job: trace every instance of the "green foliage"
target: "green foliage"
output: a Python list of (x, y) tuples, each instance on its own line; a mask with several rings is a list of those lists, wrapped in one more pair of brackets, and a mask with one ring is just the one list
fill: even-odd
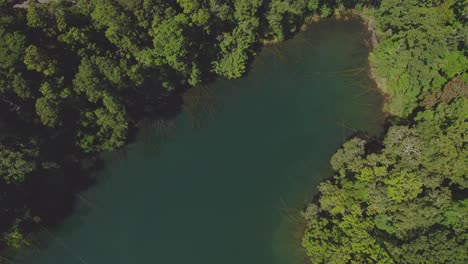
[(50, 30), (54, 28), (54, 23), (53, 18), (48, 11), (47, 5), (42, 5), (38, 2), (33, 0), (29, 0), (27, 3), (28, 6), (27, 11), (27, 23), (29, 27), (34, 28), (38, 28), (48, 32), (48, 33), (52, 33)]
[(32, 92), (29, 85), (28, 84), (21, 74), (22, 73), (18, 73), (13, 75), (13, 79), (11, 80), (11, 84), (13, 88), (13, 90), (20, 98), (24, 99), (31, 98), (32, 96)]
[(79, 66), (78, 71), (73, 82), (75, 91), (79, 93), (84, 93), (89, 101), (95, 103), (98, 99), (102, 97), (102, 91), (105, 87), (105, 85), (102, 81), (102, 77), (100, 75), (98, 67), (95, 64), (92, 59), (86, 57), (82, 59), (82, 60)]
[(20, 232), (17, 226), (15, 226), (7, 232), (3, 234), (3, 238), (2, 239), (6, 244), (8, 246), (12, 248), (17, 249), (30, 245), (29, 241), (24, 237), (23, 233)]
[(236, 37), (229, 34), (223, 35), (223, 40), (220, 46), (224, 56), (218, 61), (213, 61), (214, 72), (222, 76), (224, 76), (230, 79), (235, 78), (241, 77), (244, 72), (245, 72), (247, 63), (248, 55), (242, 48), (243, 43), (238, 43), (238, 39)]
[(210, 11), (206, 9), (198, 9), (195, 13), (191, 14), (191, 19), (194, 24), (198, 26), (205, 26), (209, 23), (211, 16)]
[(0, 0), (0, 27), (5, 27), (14, 23), (15, 17), (11, 14), (13, 13), (11, 8), (9, 8), (9, 1), (7, 0)]
[(192, 67), (189, 79), (188, 81), (190, 85), (195, 86), (196, 86), (201, 83), (201, 72), (198, 66), (194, 63), (192, 63)]
[(193, 0), (177, 0), (177, 3), (181, 6), (184, 11), (184, 13), (192, 13), (199, 9), (200, 8), (200, 4), (199, 1)]
[[(350, 140), (332, 157), (331, 164), (336, 173), (333, 181), (320, 185), (320, 200), (313, 215), (307, 214), (308, 228), (303, 239), (303, 245), (314, 263), (425, 263), (429, 260), (435, 263), (466, 263), (468, 259), (466, 251), (468, 226), (465, 221), (466, 217), (468, 178), (466, 136), (468, 129), (468, 87), (465, 80), (467, 65), (465, 44), (466, 27), (459, 23), (460, 6), (454, 1), (410, 1), (389, 0), (381, 2), (374, 18), (378, 23), (379, 43), (369, 57), (378, 83), (389, 95), (388, 109), (391, 114), (406, 117), (413, 112), (414, 118), (390, 127), (379, 149), (367, 146), (377, 144), (357, 138)], [(359, 237), (348, 230), (365, 230), (366, 236)], [(414, 112), (421, 104), (427, 109)], [(367, 153), (366, 148), (375, 150)]]
[(9, 146), (4, 144), (0, 144), (0, 176), (3, 180), (5, 182), (9, 184), (12, 183), (18, 184), (24, 181), (25, 177), (35, 169), (37, 165), (34, 160), (37, 156), (37, 149), (34, 148), (36, 147), (19, 145), (17, 146)]
[(220, 40), (219, 46), (221, 50), (217, 60), (212, 62), (213, 67), (213, 71), (219, 75), (229, 78), (237, 78), (241, 76), (245, 73), (247, 62), (251, 54), (251, 47), (258, 38), (257, 30), (258, 30), (260, 23), (257, 14), (258, 10), (262, 3), (263, 2), (258, 0), (254, 1), (240, 0), (234, 4), (235, 10), (234, 17), (239, 21), (237, 27), (234, 28), (232, 32), (224, 33), (217, 38)]
[(319, 0), (309, 0), (307, 7), (308, 7), (309, 11), (313, 13), (317, 11), (319, 7)]
[(26, 39), (24, 35), (19, 32), (10, 33), (0, 27), (0, 68), (6, 69), (16, 65), (20, 61), (22, 57), (22, 53), (24, 49)]
[(454, 52), (450, 52), (446, 54), (445, 53), (444, 60), (445, 64), (444, 65), (442, 69), (442, 70), (446, 75), (449, 78), (453, 78), (454, 76), (462, 74), (468, 67), (468, 59), (465, 55), (463, 51), (458, 51)]
[[(356, 172), (361, 171), (363, 164), (360, 163), (361, 158), (365, 153), (364, 149), (365, 141), (359, 138), (355, 138), (347, 142), (343, 146), (343, 148), (338, 150), (336, 154), (332, 157), (331, 162), (332, 168), (338, 171), (342, 168), (344, 168), (351, 171)], [(344, 174), (341, 176), (345, 176)]]
[(219, 61), (213, 61), (214, 72), (220, 75), (231, 79), (240, 77), (245, 72), (247, 61), (249, 57), (248, 48), (255, 39), (255, 35), (248, 27), (258, 27), (258, 21), (253, 20), (246, 22), (250, 25), (243, 28), (235, 28), (232, 34), (226, 34), (222, 36), (222, 40), (220, 44), (222, 56)]
[(158, 56), (156, 65), (161, 64), (162, 62), (166, 63), (177, 71), (184, 72), (187, 70), (187, 62), (184, 61), (188, 54), (188, 46), (190, 43), (185, 39), (184, 28), (188, 22), (187, 18), (184, 14), (180, 14), (172, 18), (160, 22), (155, 20), (153, 24), (153, 39), (154, 51)]
[(328, 5), (324, 4), (320, 9), (320, 15), (322, 18), (326, 18), (330, 16), (332, 13), (332, 11)]
[(42, 124), (49, 127), (55, 127), (62, 124), (60, 117), (61, 110), (61, 106), (65, 103), (62, 101), (70, 95), (68, 89), (63, 89), (62, 86), (63, 78), (52, 81), (47, 81), (42, 84), (39, 90), (43, 96), (37, 99), (35, 105), (37, 115), (40, 117)]
[(24, 63), (28, 69), (43, 73), (44, 75), (48, 76), (56, 74), (58, 71), (58, 63), (56, 60), (52, 59), (50, 55), (45, 51), (33, 45), (31, 45), (25, 50)]
[(119, 49), (128, 51), (132, 53), (138, 50), (137, 46), (140, 39), (138, 38), (137, 31), (131, 27), (135, 23), (130, 15), (112, 0), (104, 0), (102, 1), (95, 1), (93, 11), (90, 15), (94, 22), (94, 26), (98, 29), (105, 29), (105, 36), (107, 40), (115, 45)]
[(416, 196), (422, 192), (422, 182), (419, 176), (415, 173), (409, 173), (405, 171), (401, 171), (390, 175), (382, 181), (387, 186), (387, 197), (392, 200), (399, 203), (408, 201), (418, 197)]
[(269, 11), (267, 14), (266, 18), (268, 21), (271, 32), (272, 37), (276, 40), (284, 40), (287, 35), (294, 31), (296, 26), (295, 23), (297, 18), (302, 16), (306, 8), (307, 2), (304, 0), (287, 1), (285, 0), (272, 0), (269, 5)]
[[(468, 187), (468, 168), (465, 161), (468, 160), (468, 150), (465, 145), (467, 141), (465, 135), (468, 130), (468, 103), (466, 98), (459, 98), (449, 105), (442, 103), (433, 110), (428, 110), (418, 113), (415, 119), (421, 123), (416, 129), (424, 142), (432, 142), (431, 144), (427, 143), (423, 145), (422, 151), (423, 155), (422, 158), (428, 168), (435, 173), (449, 176), (450, 184), (460, 185), (463, 189)], [(441, 183), (442, 179), (437, 182)]]
[(23, 227), (31, 223), (36, 223), (36, 224), (40, 222), (40, 218), (36, 216), (32, 216), (30, 210), (28, 209), (13, 208), (17, 213), (16, 217), (13, 221), (11, 227), (4, 229), (1, 235), (0, 240), (9, 247), (14, 249), (18, 249), (30, 246), (31, 244), (31, 237), (27, 235)]
[[(468, 130), (468, 99), (459, 97), (450, 104), (440, 103), (437, 108), (423, 111), (416, 116), (413, 126), (393, 126), (389, 128), (381, 148), (370, 153), (365, 151), (368, 146), (375, 143), (356, 138), (345, 143), (332, 158), (331, 162), (336, 174), (333, 180), (322, 183), (319, 187), (319, 203), (310, 205), (305, 215), (308, 222), (307, 230), (303, 239), (303, 245), (314, 263), (426, 263), (428, 258), (439, 263), (464, 263), (468, 261), (466, 249), (468, 226), (466, 222), (468, 201), (465, 190), (468, 186), (468, 169), (466, 165), (468, 154), (466, 134)], [(454, 190), (463, 196), (462, 200), (454, 200)]]
[(463, 51), (458, 49), (463, 46), (465, 36), (464, 31), (466, 27), (461, 27), (457, 22), (454, 10), (456, 8), (455, 1), (447, 1), (442, 4), (439, 2), (434, 5), (414, 0), (408, 1), (388, 0), (382, 1), (376, 15), (378, 26), (380, 42), (371, 55), (371, 62), (379, 83), (386, 88), (389, 98), (388, 110), (394, 115), (403, 116), (408, 116), (418, 105), (421, 93), (438, 90), (451, 78), (463, 74), (467, 68), (467, 59)]
[(96, 66), (105, 78), (112, 83), (112, 85), (118, 86), (124, 82), (125, 74), (124, 70), (126, 69), (120, 65), (118, 61), (113, 60), (113, 58), (109, 56), (110, 57), (106, 57), (102, 56), (104, 57), (95, 57), (95, 64)]
[[(79, 157), (94, 158), (100, 151), (111, 151), (123, 146), (127, 140), (128, 131), (147, 114), (156, 115), (166, 106), (175, 93), (218, 77), (237, 78), (245, 74), (249, 62), (262, 42), (285, 40), (298, 30), (307, 16), (314, 12), (328, 18), (336, 7), (372, 6), (376, 1), (257, 0), (130, 0), (101, 0), (51, 1), (45, 4), (29, 0), (27, 9), (14, 8), (7, 0), (0, 0), (0, 104), (12, 122), (7, 125), (6, 138), (0, 146), (0, 175), (7, 186), (0, 199), (13, 207), (0, 211), (9, 213), (0, 215), (9, 225), (0, 227), (4, 242), (13, 247), (25, 245), (22, 225), (15, 219), (23, 219), (24, 211), (17, 208), (29, 208), (31, 197), (24, 198), (22, 191), (38, 188), (32, 176), (57, 173), (64, 178), (76, 174), (58, 169), (71, 162), (80, 167)], [(466, 203), (452, 200), (452, 189), (467, 187), (466, 170), (466, 101), (458, 98), (466, 95), (466, 4), (462, 1), (383, 0), (373, 12), (376, 16), (379, 43), (370, 58), (377, 81), (385, 86), (389, 95), (389, 112), (404, 117), (414, 112), (421, 100), (428, 110), (415, 114), (415, 126), (394, 126), (389, 129), (381, 152), (368, 153), (365, 140), (358, 138), (349, 141), (332, 157), (332, 166), (337, 171), (336, 180), (320, 184), (320, 204), (309, 206), (305, 215), (310, 222), (304, 243), (308, 252), (317, 262), (356, 263), (372, 262), (378, 259), (383, 263), (411, 261), (418, 262), (431, 257), (443, 263), (449, 258), (447, 252), (437, 252), (444, 244), (433, 240), (443, 238), (460, 260), (464, 260), (460, 250), (464, 237), (452, 234), (465, 234), (466, 227), (463, 220)], [(421, 235), (439, 224), (443, 229)], [(66, 178), (63, 182), (76, 182), (81, 180)], [(378, 234), (389, 235), (384, 242)], [(38, 143), (30, 143), (34, 137), (39, 137)], [(397, 242), (402, 245), (401, 250), (393, 246)], [(418, 250), (415, 240), (424, 245)]]
[(401, 250), (403, 257), (400, 262), (421, 264), (430, 262), (437, 263), (452, 263), (456, 264), (461, 263), (466, 263), (466, 241), (465, 243), (466, 237), (452, 236), (451, 232), (445, 231), (439, 231), (418, 237), (418, 238), (408, 244), (403, 245), (401, 249), (394, 249), (394, 251)]
[(59, 111), (57, 108), (56, 104), (52, 101), (46, 98), (42, 97), (42, 98), (37, 99), (35, 107), (36, 107), (36, 111), (41, 120), (44, 125), (51, 127), (55, 127), (59, 121), (58, 122)]
[(104, 151), (111, 151), (125, 145), (128, 123), (125, 108), (113, 97), (106, 93), (102, 96), (103, 107), (83, 113), (81, 122), (82, 130), (78, 132), (78, 143), (85, 153), (90, 153)]

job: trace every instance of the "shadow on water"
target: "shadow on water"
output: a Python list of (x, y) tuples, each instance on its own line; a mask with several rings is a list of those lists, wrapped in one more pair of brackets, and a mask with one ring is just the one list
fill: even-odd
[[(31, 193), (30, 206), (39, 217), (48, 221), (42, 222), (40, 233), (33, 241), (33, 250), (39, 250), (47, 247), (49, 243), (54, 241), (62, 245), (68, 251), (74, 251), (58, 240), (59, 238), (53, 235), (54, 229), (66, 226), (66, 230), (61, 230), (62, 234), (84, 224), (75, 218), (71, 220), (69, 217), (76, 214), (85, 215), (96, 210), (106, 210), (90, 198), (85, 191), (99, 182), (109, 181), (108, 174), (103, 174), (105, 178), (96, 176), (107, 166), (103, 160), (123, 161), (127, 159), (135, 140), (140, 140), (145, 143), (144, 148), (140, 149), (142, 155), (149, 157), (159, 155), (161, 144), (170, 138), (176, 130), (176, 124), (175, 119), (182, 110), (187, 111), (193, 118), (193, 127), (200, 127), (203, 120), (214, 117), (215, 106), (214, 102), (215, 97), (213, 88), (205, 86), (189, 90), (181, 96), (173, 96), (169, 103), (159, 110), (158, 114), (140, 121), (136, 128), (143, 128), (137, 139), (136, 134), (137, 129), (132, 129), (130, 137), (131, 139), (126, 147), (116, 150), (111, 153), (104, 153), (105, 159), (101, 157), (83, 157), (80, 163), (78, 157), (67, 157), (68, 161), (62, 161), (63, 168), (56, 171), (48, 171), (36, 177), (28, 178), (30, 190), (24, 192)], [(49, 142), (52, 150), (56, 151), (58, 146), (62, 146), (59, 141)], [(15, 252), (5, 252), (4, 261), (16, 254)], [(51, 242), (50, 236), (55, 237)]]
[[(141, 127), (145, 127), (140, 136), (140, 140), (144, 143), (144, 147), (141, 151), (144, 156), (152, 157), (160, 155), (161, 144), (168, 140), (175, 131), (176, 127), (176, 123), (175, 120), (157, 119), (153, 119), (149, 120), (146, 120), (141, 123)], [(131, 149), (130, 145), (126, 150), (130, 148)]]
[(216, 109), (216, 94), (215, 87), (211, 86), (204, 85), (197, 87), (188, 90), (183, 96), (183, 109), (190, 115), (193, 128), (201, 128), (203, 120), (207, 121), (215, 117)]

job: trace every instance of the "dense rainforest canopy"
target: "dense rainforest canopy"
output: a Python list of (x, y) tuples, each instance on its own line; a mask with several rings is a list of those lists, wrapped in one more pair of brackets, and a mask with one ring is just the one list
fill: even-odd
[(319, 185), (320, 196), (319, 201), (308, 206), (305, 216), (308, 221), (308, 227), (303, 244), (314, 263), (429, 263), (466, 263), (468, 259), (468, 222), (468, 198), (465, 191), (468, 186), (468, 154), (466, 134), (468, 130), (468, 98), (459, 98), (448, 104), (442, 101), (436, 107), (419, 112), (410, 125), (395, 125), (390, 127), (383, 141), (377, 142), (368, 139), (357, 137), (350, 140), (332, 157), (331, 164), (336, 173), (332, 181), (325, 182)]
[(12, 248), (29, 244), (27, 234), (43, 225), (51, 224), (63, 217), (58, 213), (68, 208), (73, 194), (83, 182), (98, 153), (118, 149), (128, 141), (137, 122), (148, 116), (169, 117), (176, 113), (180, 104), (179, 93), (187, 89), (205, 84), (217, 77), (238, 78), (248, 70), (249, 62), (263, 43), (281, 41), (292, 36), (310, 15), (325, 17), (350, 9), (364, 17), (374, 26), (379, 42), (370, 58), (376, 80), (388, 95), (387, 110), (396, 117), (384, 140), (370, 140), (364, 137), (350, 140), (331, 160), (337, 175), (334, 180), (321, 185), (318, 202), (310, 205), (305, 213), (309, 223), (303, 243), (313, 262), (321, 263), (376, 262), (418, 262), (434, 256), (434, 262), (466, 262), (466, 228), (467, 125), (467, 73), (466, 45), (468, 6), (466, 0), (384, 0), (380, 1), (262, 0), (103, 0), (50, 1), (47, 5), (29, 0), (26, 8), (16, 8), (7, 0), (0, 0), (0, 224), (1, 243)]

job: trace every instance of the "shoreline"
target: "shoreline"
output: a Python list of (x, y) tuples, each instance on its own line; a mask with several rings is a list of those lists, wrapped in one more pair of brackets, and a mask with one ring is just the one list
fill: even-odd
[[(365, 65), (365, 74), (368, 76), (363, 76), (363, 78), (369, 78), (370, 84), (369, 82), (370, 89), (375, 90), (382, 98), (382, 103), (380, 107), (376, 107), (383, 114), (382, 131), (376, 136), (379, 137), (385, 134), (385, 128), (388, 123), (388, 118), (392, 116), (390, 112), (387, 110), (388, 102), (388, 96), (384, 84), (380, 82), (372, 66), (371, 59), (371, 54), (377, 45), (379, 45), (377, 29), (371, 15), (366, 14), (367, 9), (360, 11), (353, 9), (349, 9), (347, 10), (336, 10), (334, 14), (327, 18), (322, 18), (316, 14), (305, 17), (304, 22), (294, 34), (292, 38), (294, 38), (298, 33), (307, 31), (314, 24), (323, 22), (327, 20), (334, 20), (345, 23), (355, 20), (361, 24), (366, 35), (362, 40), (366, 42), (366, 46), (369, 50), (367, 57), (367, 61)], [(303, 212), (301, 212), (296, 215), (299, 220), (295, 225), (292, 235), (299, 236), (298, 245), (305, 253), (304, 248), (302, 245), (302, 238), (306, 231), (308, 221), (303, 218)], [(261, 39), (262, 49), (276, 46), (287, 40), (274, 40)], [(312, 263), (309, 258), (304, 258), (304, 264), (308, 264)], [(312, 196), (314, 201), (318, 197), (319, 193), (318, 191)], [(333, 178), (333, 175), (328, 175), (322, 181)], [(303, 209), (306, 209), (308, 203), (305, 203)]]
[[(370, 53), (377, 43), (378, 44), (376, 35), (375, 28), (371, 26), (365, 18), (359, 12), (355, 13), (354, 10), (346, 10), (344, 11), (337, 11), (330, 17), (333, 19), (341, 20), (345, 21), (356, 18), (358, 19), (360, 18), (371, 34), (371, 44), (372, 49), (371, 48)], [(325, 18), (321, 18), (317, 15), (312, 15), (304, 19), (305, 23), (301, 26), (298, 29), (294, 34), (295, 35), (300, 32), (308, 29), (308, 25), (322, 21)], [(381, 88), (378, 83), (372, 67), (369, 60), (368, 64), (369, 65), (370, 77), (376, 84), (376, 88), (380, 91), (384, 99), (383, 109), (385, 109), (386, 103), (387, 105), (386, 95)], [(276, 45), (285, 41), (273, 40), (270, 41), (266, 40), (259, 40), (263, 43), (263, 47), (267, 47), (270, 45)], [(384, 117), (387, 118), (387, 112), (383, 110)], [(30, 236), (33, 237), (37, 237), (31, 233)], [(369, 59), (369, 54), (367, 58)]]
[[(375, 87), (383, 98), (383, 102), (381, 110), (384, 115), (385, 120), (393, 115), (388, 111), (389, 97), (388, 90), (385, 83), (385, 80), (380, 78), (375, 72), (374, 68), (371, 61), (371, 55), (373, 51), (379, 44), (377, 29), (372, 15), (368, 13), (369, 9), (365, 9), (361, 11), (354, 9), (346, 9), (344, 10), (335, 10), (334, 14), (328, 18), (321, 18), (319, 15), (315, 14), (305, 18), (304, 22), (299, 31), (306, 31), (311, 24), (320, 22), (325, 19), (333, 19), (347, 21), (351, 19), (357, 19), (361, 21), (371, 36), (370, 37), (367, 42), (370, 44), (370, 49), (367, 60), (368, 60), (367, 65), (368, 69), (367, 70), (369, 77), (374, 83)], [(278, 41), (273, 40), (271, 41), (263, 41), (265, 46), (274, 45), (282, 41)]]

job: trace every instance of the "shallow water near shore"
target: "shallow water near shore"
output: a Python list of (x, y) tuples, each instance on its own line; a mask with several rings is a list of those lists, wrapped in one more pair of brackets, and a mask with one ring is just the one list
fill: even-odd
[(330, 175), (329, 158), (346, 138), (357, 131), (365, 131), (372, 135), (379, 135), (383, 125), (382, 98), (367, 74), (368, 34), (360, 21), (325, 20), (309, 26), (308, 30), (285, 42), (264, 48), (255, 59), (247, 76), (234, 80), (220, 80), (208, 86), (194, 89), (184, 96), (184, 111), (173, 121), (148, 121), (142, 128), (136, 141), (121, 151), (104, 155), (106, 166), (98, 175), (99, 182), (89, 190), (77, 196), (77, 211), (57, 229), (44, 228), (41, 236), (44, 241), (40, 246), (32, 248), (15, 257), (15, 263), (34, 264), (140, 264), (150, 263), (175, 264), (304, 264), (306, 259), (300, 245), (302, 229), (299, 211), (315, 193), (318, 183)]

